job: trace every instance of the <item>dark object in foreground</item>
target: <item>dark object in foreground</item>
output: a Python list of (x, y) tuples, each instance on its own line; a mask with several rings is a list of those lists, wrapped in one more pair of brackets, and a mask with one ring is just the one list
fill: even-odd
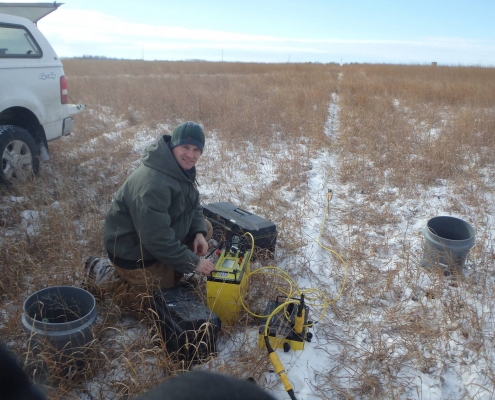
[(4, 346), (0, 344), (0, 395), (2, 400), (46, 400), (47, 398), (41, 390), (33, 384), (30, 381), (28, 376), (20, 366), (17, 361)]
[[(203, 213), (207, 219), (211, 222), (214, 230), (214, 238), (220, 241), (221, 238), (215, 237), (215, 233), (221, 232), (224, 237), (223, 239), (227, 241), (231, 240), (233, 236), (242, 236), (246, 233), (250, 233), (254, 239), (254, 245), (260, 249), (267, 250), (273, 255), (275, 248), (277, 236), (277, 232), (276, 225), (272, 222), (261, 217), (257, 216), (234, 205), (227, 202), (217, 202), (208, 204), (203, 206)], [(250, 244), (242, 250), (245, 251), (251, 248)]]
[(164, 340), (168, 351), (176, 355), (179, 360), (195, 363), (207, 360), (210, 355), (216, 351), (216, 341), (221, 328), (221, 322), (217, 315), (196, 299), (195, 295), (183, 286), (169, 289), (155, 290), (154, 293), (152, 306), (155, 313), (154, 318)]
[[(252, 400), (274, 400), (274, 398), (254, 383), (229, 376), (200, 371), (192, 371), (166, 381), (144, 394), (133, 400)], [(45, 394), (36, 386), (31, 383), (27, 375), (19, 365), (17, 361), (7, 350), (4, 346), (0, 344), (0, 394), (2, 400), (47, 400)]]
[(230, 400), (274, 400), (274, 398), (264, 390), (252, 382), (229, 376), (200, 371), (192, 371), (166, 381), (155, 388), (133, 400)]

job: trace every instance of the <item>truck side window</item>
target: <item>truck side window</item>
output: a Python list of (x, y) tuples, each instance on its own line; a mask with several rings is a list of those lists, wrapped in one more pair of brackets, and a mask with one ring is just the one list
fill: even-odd
[(40, 58), (42, 55), (42, 51), (30, 33), (23, 27), (18, 25), (4, 24), (0, 24), (0, 58)]

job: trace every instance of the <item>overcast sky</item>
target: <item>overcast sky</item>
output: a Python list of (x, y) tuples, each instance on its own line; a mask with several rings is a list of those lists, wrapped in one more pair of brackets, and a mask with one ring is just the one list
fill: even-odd
[(470, 65), (495, 66), (495, 0), (277, 0), (185, 0), (181, 1), (165, 0), (67, 0), (60, 8), (40, 21), (38, 25), (61, 57), (88, 55), (151, 60), (170, 60), (201, 59), (213, 61), (272, 62), (307, 62), (428, 64), (435, 60), (440, 65)]

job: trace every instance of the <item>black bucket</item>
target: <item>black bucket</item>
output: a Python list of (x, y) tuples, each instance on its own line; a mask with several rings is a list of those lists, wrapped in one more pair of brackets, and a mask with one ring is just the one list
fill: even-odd
[(438, 216), (429, 220), (423, 232), (424, 239), (422, 265), (427, 268), (431, 268), (435, 266), (450, 270), (454, 268), (459, 270), (464, 268), (466, 259), (470, 249), (474, 246), (475, 240), (475, 231), (470, 224), (458, 218), (447, 216)]
[(92, 328), (96, 319), (96, 303), (92, 294), (78, 287), (66, 286), (57, 286), (43, 289), (29, 296), (24, 303), (24, 312), (22, 316), (23, 329), (29, 334), (29, 347), (35, 356), (41, 354), (44, 361), (50, 359), (65, 370), (67, 366), (82, 366), (82, 362), (88, 351), (88, 345), (93, 339)]

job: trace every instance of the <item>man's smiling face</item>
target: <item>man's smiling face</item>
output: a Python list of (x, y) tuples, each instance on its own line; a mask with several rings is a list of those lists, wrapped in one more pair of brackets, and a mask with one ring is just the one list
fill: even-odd
[(181, 168), (185, 170), (188, 170), (195, 166), (201, 154), (201, 150), (196, 146), (189, 144), (183, 144), (173, 148), (172, 151), (175, 159)]

